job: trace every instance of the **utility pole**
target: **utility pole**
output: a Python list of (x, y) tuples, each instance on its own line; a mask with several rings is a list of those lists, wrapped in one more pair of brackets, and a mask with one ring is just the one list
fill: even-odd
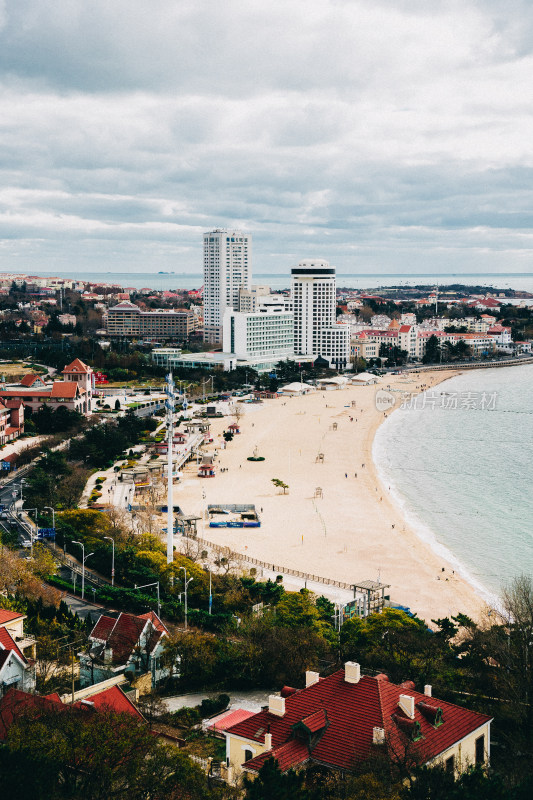
[(187, 572), (185, 567), (180, 567), (180, 570), (184, 570), (184, 589), (185, 601), (184, 605), (185, 627), (186, 632), (188, 628), (187, 613), (188, 615), (187, 592), (189, 583), (193, 580), (193, 576), (187, 580)]
[(103, 538), (108, 540), (112, 542), (112, 557), (111, 580), (111, 585), (114, 586), (115, 568), (114, 569), (115, 553), (115, 543), (113, 538), (112, 537), (104, 536)]
[(149, 587), (156, 586), (157, 590), (157, 600), (158, 616), (160, 617), (161, 613), (160, 590), (160, 582), (155, 582), (144, 585), (135, 585), (134, 588), (137, 589), (147, 588)]
[(167, 398), (165, 403), (167, 411), (167, 564), (172, 564), (174, 559), (173, 552), (173, 537), (174, 527), (173, 504), (173, 480), (172, 476), (173, 464), (173, 457), (174, 411), (175, 404), (174, 385), (172, 371), (167, 376), (166, 392)]
[(82, 582), (81, 599), (84, 600), (85, 576), (85, 563), (88, 558), (95, 553), (90, 553), (85, 557), (85, 551), (84, 544), (81, 542), (72, 540), (72, 543), (79, 544), (82, 548)]

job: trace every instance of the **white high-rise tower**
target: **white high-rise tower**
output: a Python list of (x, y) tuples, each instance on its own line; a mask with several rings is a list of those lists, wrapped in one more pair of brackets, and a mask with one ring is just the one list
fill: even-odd
[(331, 267), (327, 261), (319, 260), (300, 261), (297, 266), (291, 269), (292, 285), (291, 289), (294, 318), (294, 349), (296, 354), (304, 355), (319, 356), (327, 360), (331, 367), (341, 370), (347, 366), (350, 350), (349, 326), (336, 324), (336, 285), (335, 268)]
[(204, 341), (213, 344), (222, 344), (222, 327), (224, 314), (227, 308), (239, 309), (239, 288), (251, 290), (251, 236), (235, 230), (217, 229), (203, 235), (204, 253)]

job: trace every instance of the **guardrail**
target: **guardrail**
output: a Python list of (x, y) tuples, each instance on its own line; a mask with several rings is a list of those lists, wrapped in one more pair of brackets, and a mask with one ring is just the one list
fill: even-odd
[(184, 537), (210, 548), (217, 552), (239, 561), (243, 561), (275, 572), (281, 574), (290, 575), (337, 588), (353, 591), (354, 585), (345, 582), (310, 574), (305, 572), (278, 565), (235, 552), (227, 547), (213, 543), (200, 537), (193, 538), (189, 537)]
[[(448, 362), (443, 364), (412, 366), (405, 366), (401, 368), (402, 372), (414, 372), (437, 371), (453, 369), (482, 369), (499, 367), (514, 366), (524, 364), (529, 364), (533, 363), (533, 357), (520, 358), (501, 360), (495, 360), (480, 362)], [(382, 376), (387, 378), (387, 375)]]

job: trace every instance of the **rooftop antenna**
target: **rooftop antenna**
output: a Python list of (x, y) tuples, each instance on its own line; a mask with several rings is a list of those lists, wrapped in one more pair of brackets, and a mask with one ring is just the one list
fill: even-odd
[(174, 528), (173, 505), (173, 446), (174, 424), (174, 408), (175, 404), (174, 385), (172, 371), (166, 377), (167, 382), (165, 391), (167, 398), (165, 404), (167, 412), (167, 509), (167, 564), (173, 564), (173, 536)]
[(435, 315), (438, 316), (438, 293), (439, 289), (438, 288), (438, 283), (435, 288)]

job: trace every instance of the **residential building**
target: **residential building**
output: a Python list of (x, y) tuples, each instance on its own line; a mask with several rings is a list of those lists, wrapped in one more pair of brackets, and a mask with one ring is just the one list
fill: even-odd
[(473, 357), (479, 357), (483, 355), (490, 355), (494, 353), (496, 349), (496, 344), (493, 338), (489, 334), (466, 333), (448, 333), (444, 331), (432, 330), (419, 330), (417, 334), (417, 357), (422, 358), (425, 353), (428, 340), (433, 336), (437, 337), (438, 341), (441, 346), (447, 343), (456, 344), (460, 341), (464, 341), (469, 347)]
[(223, 320), (226, 309), (240, 310), (239, 289), (251, 291), (252, 257), (252, 238), (241, 231), (225, 229), (216, 229), (203, 234), (204, 308), (204, 341), (213, 344), (221, 344), (223, 336), (222, 331)]
[(21, 400), (17, 399), (5, 399), (0, 399), (0, 447), (11, 441), (17, 440), (24, 431), (24, 406)]
[(241, 286), (239, 289), (239, 304), (237, 310), (246, 313), (255, 312), (258, 307), (258, 301), (266, 299), (270, 294), (270, 286), (264, 286), (252, 285), (250, 289)]
[(299, 262), (298, 266), (291, 269), (292, 286), (291, 291), (294, 319), (294, 347), (296, 355), (308, 355), (326, 360), (331, 367), (342, 370), (348, 365), (350, 350), (350, 333), (348, 325), (336, 324), (336, 287), (335, 268), (330, 267), (328, 262), (321, 260), (307, 260)]
[(164, 638), (168, 637), (168, 630), (155, 613), (151, 612), (137, 616), (121, 612), (117, 618), (101, 615), (89, 636), (90, 646), (89, 651), (80, 653), (80, 683), (82, 687), (94, 684), (123, 673), (131, 673), (132, 675), (151, 674), (152, 686), (156, 686), (167, 673), (161, 665)]
[(35, 639), (24, 634), (23, 623), (26, 618), (24, 614), (0, 608), (0, 698), (11, 688), (32, 692), (35, 687)]
[(352, 358), (357, 357), (363, 358), (367, 360), (380, 357), (380, 350), (382, 345), (397, 347), (400, 342), (400, 326), (392, 329), (382, 330), (367, 328), (352, 336), (351, 347)]
[[(65, 367), (62, 373), (65, 379), (61, 381), (45, 382), (41, 376), (30, 374), (26, 375), (18, 385), (11, 385), (7, 388), (0, 391), (0, 403), (9, 408), (15, 410), (22, 401), (26, 409), (33, 413), (46, 405), (55, 410), (60, 406), (64, 406), (69, 410), (74, 410), (89, 416), (92, 412), (93, 370), (77, 357), (72, 363)], [(24, 418), (19, 409), (18, 416), (19, 427)]]
[(408, 354), (408, 359), (415, 359), (417, 355), (417, 329), (416, 325), (402, 324), (399, 329), (399, 346), (401, 350), (405, 350)]
[(384, 755), (391, 764), (410, 769), (419, 764), (433, 765), (442, 764), (448, 771), (459, 774), (472, 764), (488, 765), (490, 753), (490, 717), (432, 697), (431, 686), (426, 686), (423, 693), (417, 691), (411, 680), (395, 686), (384, 673), (373, 677), (362, 675), (359, 664), (347, 662), (344, 668), (323, 679), (315, 672), (307, 671), (305, 688), (299, 689), (284, 687), (279, 694), (269, 696), (269, 705), (256, 714), (226, 729), (227, 780), (236, 784), (244, 771), (255, 776), (268, 758), (275, 757), (282, 771), (315, 764), (337, 771), (350, 771), (373, 756)]
[(197, 325), (197, 317), (190, 309), (160, 309), (149, 311), (144, 311), (137, 305), (128, 301), (124, 301), (108, 309), (104, 319), (107, 333), (110, 337), (137, 338), (149, 338), (157, 340), (171, 339), (186, 342)]
[(30, 693), (16, 688), (11, 688), (0, 701), (0, 742), (5, 742), (12, 724), (20, 717), (29, 713), (34, 717), (51, 712), (59, 711), (66, 712), (70, 710), (80, 713), (79, 722), (90, 719), (92, 713), (98, 713), (113, 712), (117, 714), (128, 714), (140, 723), (146, 721), (134, 704), (118, 685), (114, 685), (91, 694), (87, 699), (77, 700), (73, 703), (64, 702), (56, 692), (44, 696)]
[(75, 326), (76, 324), (76, 317), (74, 314), (65, 313), (58, 315), (58, 320), (61, 325), (68, 326), (66, 325)]
[(487, 333), (499, 347), (508, 347), (512, 344), (511, 327), (503, 326), (499, 324), (498, 325), (494, 325), (488, 328)]

